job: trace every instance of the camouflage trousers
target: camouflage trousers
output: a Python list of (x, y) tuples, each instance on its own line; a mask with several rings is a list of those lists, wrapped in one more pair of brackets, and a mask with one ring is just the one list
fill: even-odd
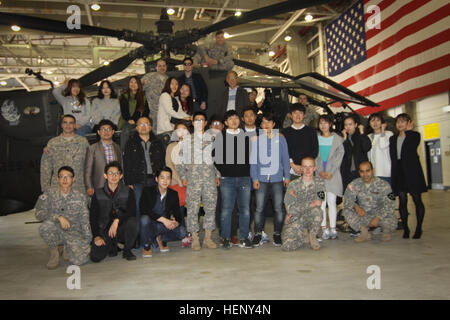
[(398, 220), (393, 212), (391, 213), (384, 213), (380, 214), (377, 210), (373, 210), (365, 213), (367, 214), (362, 217), (358, 216), (354, 209), (349, 209), (345, 208), (343, 211), (343, 215), (345, 219), (349, 225), (353, 230), (359, 231), (363, 227), (369, 227), (370, 222), (376, 217), (378, 216), (380, 219), (379, 225), (382, 229), (384, 233), (391, 233), (395, 231), (398, 224)]
[(292, 217), (290, 223), (284, 225), (282, 233), (282, 250), (287, 251), (291, 251), (295, 250), (299, 248), (305, 243), (304, 236), (304, 230), (307, 230), (311, 233), (317, 234), (321, 230), (322, 215), (323, 213), (320, 206), (318, 207), (309, 208), (303, 211), (300, 215)]
[(80, 231), (76, 230), (63, 230), (59, 222), (48, 221), (44, 221), (39, 228), (40, 235), (49, 247), (50, 248), (54, 248), (60, 245), (64, 245), (66, 249), (70, 263), (76, 265), (81, 265), (85, 263), (89, 260), (90, 246), (90, 239), (86, 239)]
[(205, 212), (205, 215), (203, 219), (203, 228), (207, 231), (213, 231), (215, 228), (215, 219), (217, 196), (217, 188), (215, 184), (214, 178), (211, 182), (202, 181), (188, 182), (186, 193), (187, 219), (187, 232), (199, 232), (198, 214), (201, 202), (203, 202), (203, 208)]

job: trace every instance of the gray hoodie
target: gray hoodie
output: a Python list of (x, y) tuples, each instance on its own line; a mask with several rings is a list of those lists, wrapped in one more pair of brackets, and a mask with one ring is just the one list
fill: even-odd
[(67, 86), (65, 85), (60, 86), (60, 87), (53, 89), (52, 93), (56, 99), (61, 105), (63, 108), (64, 114), (69, 114), (75, 117), (77, 124), (84, 125), (89, 125), (92, 129), (91, 112), (91, 106), (89, 100), (85, 98), (85, 102), (80, 106), (78, 99), (74, 98), (71, 96), (64, 96), (64, 91)]

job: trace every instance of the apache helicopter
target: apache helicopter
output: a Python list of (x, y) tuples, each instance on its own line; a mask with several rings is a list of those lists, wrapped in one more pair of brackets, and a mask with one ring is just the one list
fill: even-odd
[[(57, 135), (61, 113), (61, 108), (54, 98), (50, 90), (27, 92), (23, 90), (0, 92), (1, 115), (0, 120), (0, 202), (0, 215), (28, 210), (34, 207), (35, 202), (41, 192), (39, 176), (42, 149), (49, 139)], [(83, 76), (79, 80), (86, 91), (96, 91), (94, 84), (125, 69), (136, 59), (159, 54), (166, 60), (169, 70), (183, 62), (171, 58), (171, 54), (183, 54), (187, 56), (193, 56), (198, 48), (193, 43), (214, 32), (253, 21), (329, 2), (330, 0), (306, 1), (290, 0), (244, 13), (239, 17), (232, 16), (214, 24), (198, 29), (192, 29), (173, 32), (172, 24), (163, 8), (160, 20), (156, 23), (158, 33), (148, 32), (136, 32), (128, 30), (114, 30), (98, 27), (82, 25), (80, 29), (68, 30), (65, 22), (47, 19), (7, 13), (0, 13), (0, 25), (21, 25), (21, 27), (57, 33), (115, 37), (123, 40), (141, 43), (142, 46), (113, 61), (107, 66), (103, 66)], [(341, 102), (345, 106), (348, 102), (375, 107), (379, 105), (317, 73), (306, 73), (296, 77), (246, 61), (234, 59), (235, 65), (277, 78), (279, 80), (240, 80), (239, 85), (250, 88), (254, 87), (277, 88), (287, 95), (298, 96), (299, 92), (294, 89), (301, 89), (321, 96), (329, 100), (319, 100), (310, 98), (310, 102), (323, 108), (330, 114), (334, 114), (328, 106), (335, 102)], [(208, 115), (215, 114), (214, 106), (220, 106), (218, 99), (225, 88), (224, 79), (227, 71), (214, 71), (203, 68), (198, 71), (204, 78), (209, 90)], [(311, 78), (324, 82), (334, 90), (323, 88), (304, 79)], [(31, 70), (27, 70), (27, 74), (36, 76), (40, 80), (52, 83)], [(168, 75), (179, 76), (180, 71), (167, 71)], [(148, 70), (157, 61), (151, 61), (145, 65)], [(117, 81), (125, 88), (127, 79)]]

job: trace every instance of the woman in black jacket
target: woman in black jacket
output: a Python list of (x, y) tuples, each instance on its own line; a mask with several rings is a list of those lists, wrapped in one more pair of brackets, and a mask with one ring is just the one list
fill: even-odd
[(347, 186), (347, 185), (359, 176), (358, 170), (360, 162), (368, 160), (367, 153), (371, 148), (371, 141), (364, 133), (363, 126), (359, 124), (357, 117), (353, 115), (347, 115), (344, 120), (344, 129), (342, 133), (344, 140), (343, 144), (345, 152), (341, 165), (341, 173), (344, 192)]
[(421, 197), (421, 193), (427, 191), (427, 188), (424, 176), (417, 152), (417, 148), (420, 142), (420, 133), (413, 131), (413, 122), (408, 114), (403, 113), (396, 116), (396, 126), (399, 133), (390, 138), (390, 147), (391, 167), (392, 189), (399, 197), (399, 209), (404, 231), (403, 238), (409, 238), (407, 202), (407, 193), (410, 193), (415, 204), (416, 210), (417, 224), (415, 233), (413, 239), (420, 239), (422, 232), (422, 226), (425, 210)]

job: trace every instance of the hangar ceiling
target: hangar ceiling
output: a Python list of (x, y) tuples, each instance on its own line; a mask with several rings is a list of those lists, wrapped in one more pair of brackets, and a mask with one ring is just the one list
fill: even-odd
[[(21, 88), (35, 90), (49, 88), (45, 84), (25, 75), (25, 69), (29, 68), (38, 71), (58, 84), (66, 78), (77, 78), (125, 54), (139, 45), (108, 37), (69, 35), (56, 34), (29, 29), (22, 29), (17, 32), (6, 26), (0, 26), (0, 90), (9, 90)], [(68, 0), (26, 1), (0, 1), (0, 12), (20, 14), (64, 21), (68, 18), (67, 7), (75, 4), (81, 9), (81, 23), (83, 24), (113, 29), (126, 29), (144, 32), (149, 31), (156, 32), (155, 22), (159, 19), (162, 9), (172, 8), (175, 12), (169, 17), (174, 23), (174, 31), (198, 27), (203, 27), (240, 12), (244, 12), (283, 1), (259, 0), (202, 0), (102, 1), (86, 0), (72, 1)], [(326, 23), (340, 14), (353, 1), (335, 0), (326, 5), (318, 6), (257, 21), (225, 30), (230, 36), (228, 42), (232, 45), (235, 57), (255, 62), (259, 55), (266, 55), (278, 45), (287, 44), (283, 39), (287, 32), (293, 37), (292, 42), (302, 41), (301, 37), (318, 23)], [(110, 79), (115, 80), (134, 74), (142, 74), (144, 70), (143, 60), (138, 59), (125, 70)], [(91, 7), (96, 2), (101, 8), (96, 11)], [(307, 14), (314, 16), (311, 21), (304, 20)], [(200, 43), (212, 39), (203, 39)]]

